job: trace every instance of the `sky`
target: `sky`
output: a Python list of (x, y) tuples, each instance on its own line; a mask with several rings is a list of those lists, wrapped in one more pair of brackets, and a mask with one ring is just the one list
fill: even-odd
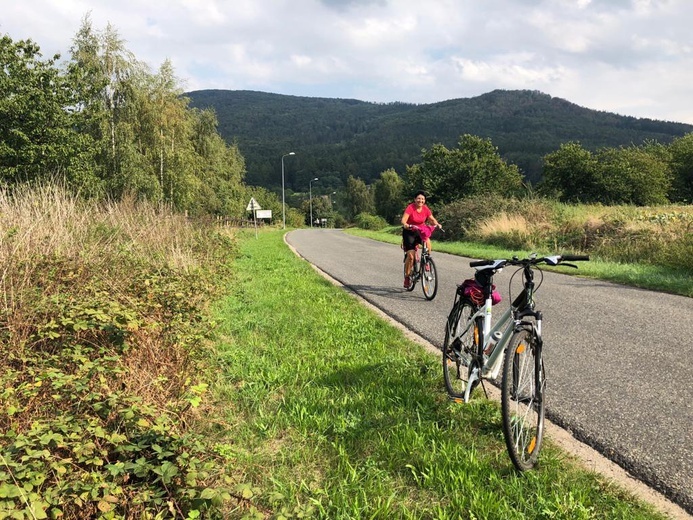
[(0, 0), (0, 35), (7, 35), (15, 41), (30, 39), (40, 46), (44, 59), (59, 53), (65, 58), (84, 17), (88, 15), (95, 30), (103, 31), (110, 23), (132, 53), (155, 72), (168, 58), (184, 92), (206, 89), (251, 90), (297, 96), (355, 99), (380, 103), (401, 102), (423, 104), (478, 96), (497, 89), (530, 89), (564, 99), (584, 107), (629, 116), (693, 124), (693, 0), (22, 0)]

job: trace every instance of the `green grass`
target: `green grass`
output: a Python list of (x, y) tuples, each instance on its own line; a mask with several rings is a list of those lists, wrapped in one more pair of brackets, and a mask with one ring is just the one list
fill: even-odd
[(522, 475), (515, 472), (505, 450), (498, 404), (478, 397), (465, 406), (446, 399), (438, 358), (406, 338), (402, 332), (376, 316), (353, 297), (322, 278), (287, 248), (278, 230), (242, 236), (240, 256), (233, 262), (234, 275), (229, 296), (217, 305), (219, 367), (215, 390), (221, 414), (215, 434), (229, 461), (229, 469), (250, 505), (232, 514), (254, 518), (397, 519), (646, 519), (665, 518), (622, 490), (579, 467), (549, 441), (542, 453), (540, 468)]
[[(693, 297), (693, 274), (688, 270), (677, 270), (660, 266), (642, 264), (609, 262), (593, 256), (589, 262), (579, 262), (577, 271), (559, 269), (563, 274), (570, 274), (609, 281), (626, 285), (665, 292), (689, 297)], [(510, 250), (499, 247), (470, 242), (443, 242), (433, 239), (433, 250), (471, 258), (510, 258), (514, 255), (527, 255), (535, 251)], [(350, 228), (346, 231), (352, 234), (388, 243), (398, 244), (402, 241), (397, 227), (376, 231)], [(570, 253), (562, 251), (538, 251), (539, 254)], [(543, 265), (542, 269), (552, 269)]]

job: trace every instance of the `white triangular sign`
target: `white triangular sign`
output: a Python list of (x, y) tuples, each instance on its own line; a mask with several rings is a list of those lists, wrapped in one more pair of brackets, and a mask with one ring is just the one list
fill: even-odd
[(257, 210), (262, 209), (260, 205), (258, 203), (254, 198), (255, 197), (251, 197), (246, 209), (248, 211), (253, 211)]

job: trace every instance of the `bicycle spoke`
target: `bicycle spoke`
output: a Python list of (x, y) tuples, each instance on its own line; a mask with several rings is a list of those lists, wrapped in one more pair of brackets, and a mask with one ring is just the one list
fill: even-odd
[(469, 321), (476, 311), (475, 307), (465, 300), (459, 300), (453, 307), (448, 318), (442, 352), (443, 370), (446, 387), (449, 396), (455, 398), (463, 398), (467, 383), (468, 367), (470, 360), (470, 354), (473, 350), (473, 328)]
[(536, 464), (541, 446), (543, 430), (544, 411), (542, 395), (543, 388), (538, 389), (536, 385), (537, 378), (543, 384), (543, 366), (541, 360), (536, 358), (538, 349), (533, 343), (532, 333), (527, 330), (521, 330), (513, 335), (506, 352), (502, 383), (502, 409), (504, 432), (510, 457), (514, 465), (522, 471), (532, 468)]

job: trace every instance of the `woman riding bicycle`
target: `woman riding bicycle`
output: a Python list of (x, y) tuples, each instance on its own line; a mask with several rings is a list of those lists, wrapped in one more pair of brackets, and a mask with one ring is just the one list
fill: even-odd
[[(423, 190), (419, 190), (415, 195), (414, 202), (408, 205), (402, 216), (401, 223), (403, 227), (402, 235), (403, 241), (403, 248), (407, 254), (405, 262), (405, 268), (404, 289), (409, 288), (411, 283), (410, 274), (415, 260), (416, 248), (421, 242), (421, 238), (418, 232), (410, 228), (413, 226), (419, 226), (429, 222), (439, 228), (442, 228), (426, 204), (426, 194)], [(430, 252), (431, 247), (429, 238), (426, 238), (426, 245)]]

